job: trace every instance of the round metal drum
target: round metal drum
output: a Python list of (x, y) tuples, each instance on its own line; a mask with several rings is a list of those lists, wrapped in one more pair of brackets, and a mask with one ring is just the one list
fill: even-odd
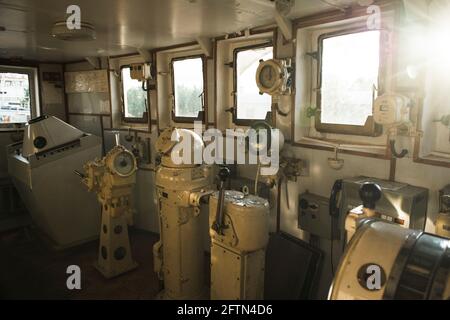
[(393, 267), (399, 252), (408, 237), (413, 231), (408, 229), (400, 228), (395, 225), (375, 220), (370, 220), (360, 227), (348, 245), (340, 264), (331, 289), (330, 296), (331, 300), (377, 300), (382, 299), (386, 284), (382, 284), (380, 290), (370, 290), (366, 284), (361, 281), (362, 273), (370, 273), (371, 267), (379, 267), (381, 276), (384, 272), (386, 278)]
[[(269, 205), (268, 201), (262, 198), (251, 195), (244, 195), (243, 193), (235, 191), (226, 191), (225, 196), (224, 213), (226, 229), (224, 231), (224, 236), (219, 236), (213, 231), (210, 232), (212, 238), (225, 243), (226, 245), (242, 251), (254, 251), (263, 248), (267, 245), (269, 236)], [(210, 225), (213, 224), (216, 218), (216, 214), (218, 199), (218, 192), (210, 198)]]
[(446, 239), (427, 234), (422, 232), (402, 228), (393, 224), (373, 219), (364, 221), (347, 247), (339, 266), (335, 279), (331, 288), (329, 298), (333, 300), (358, 300), (405, 299), (412, 300), (449, 299), (450, 265), (450, 241)]

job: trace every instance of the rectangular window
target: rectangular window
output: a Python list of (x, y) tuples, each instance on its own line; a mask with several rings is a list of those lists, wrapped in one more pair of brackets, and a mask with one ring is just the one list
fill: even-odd
[(342, 34), (321, 37), (319, 45), (320, 56), (319, 71), (319, 86), (318, 99), (319, 113), (316, 117), (316, 130), (325, 132), (364, 135), (375, 135), (376, 127), (372, 119), (374, 91), (378, 90), (380, 61), (380, 31), (361, 31), (361, 32)]
[(28, 73), (10, 72), (0, 72), (0, 124), (25, 123), (31, 119), (32, 115), (32, 102), (30, 81), (30, 77)]
[(129, 66), (125, 66), (121, 68), (121, 77), (123, 100), (123, 119), (128, 122), (147, 122), (148, 118), (148, 105), (147, 92), (143, 89), (141, 81), (135, 80), (131, 78)]
[(174, 101), (173, 112), (173, 120), (176, 122), (190, 122), (196, 120), (203, 120), (205, 86), (204, 61), (201, 56), (188, 58), (176, 59), (172, 59), (172, 77)]
[(269, 60), (273, 58), (273, 46), (265, 46), (241, 48), (235, 50), (234, 57), (234, 71), (235, 79), (234, 84), (235, 88), (235, 123), (244, 125), (248, 124), (252, 121), (266, 119), (267, 113), (271, 111), (272, 103), (272, 99), (270, 95), (265, 94), (261, 95), (256, 82), (256, 73), (259, 66), (260, 60)]

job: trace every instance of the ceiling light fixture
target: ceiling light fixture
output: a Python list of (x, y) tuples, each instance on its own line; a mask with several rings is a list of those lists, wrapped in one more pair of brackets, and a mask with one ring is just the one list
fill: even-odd
[(66, 21), (57, 22), (53, 25), (52, 32), (52, 36), (60, 40), (67, 41), (91, 41), (96, 39), (96, 34), (94, 26), (90, 23), (82, 22), (80, 29), (74, 29), (72, 30), (67, 27)]

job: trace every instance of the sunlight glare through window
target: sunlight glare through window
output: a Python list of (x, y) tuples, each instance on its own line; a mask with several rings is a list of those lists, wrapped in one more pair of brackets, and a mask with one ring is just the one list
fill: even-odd
[(380, 31), (369, 31), (332, 37), (323, 40), (322, 65), (321, 108), (321, 119), (322, 123), (346, 125), (354, 125), (363, 126), (366, 122), (367, 118), (372, 115), (373, 86), (378, 87), (378, 79), (380, 59)]

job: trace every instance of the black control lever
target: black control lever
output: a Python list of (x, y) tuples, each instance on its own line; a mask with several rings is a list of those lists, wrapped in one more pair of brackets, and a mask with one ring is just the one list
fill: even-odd
[(369, 183), (364, 183), (361, 187), (359, 191), (359, 195), (363, 203), (363, 207), (370, 210), (375, 210), (376, 206), (376, 203), (380, 200), (382, 195), (382, 191), (381, 187), (377, 184), (368, 182)]
[(86, 177), (87, 176), (82, 173), (76, 170), (74, 170), (74, 173), (79, 176), (79, 177), (83, 179), (86, 178)]
[(212, 226), (212, 228), (217, 234), (222, 235), (223, 235), (223, 229), (225, 228), (223, 218), (224, 220), (223, 208), (225, 199), (225, 183), (228, 178), (229, 177), (231, 172), (230, 172), (229, 168), (225, 167), (224, 167), (222, 168), (221, 168), (218, 175), (220, 182), (218, 201), (216, 214), (216, 218)]

